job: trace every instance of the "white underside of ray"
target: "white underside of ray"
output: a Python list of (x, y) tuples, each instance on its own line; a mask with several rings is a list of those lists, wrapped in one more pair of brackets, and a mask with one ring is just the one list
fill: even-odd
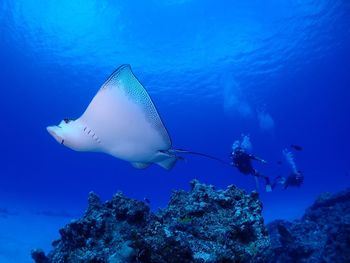
[(161, 161), (166, 157), (159, 153), (160, 150), (168, 150), (171, 146), (171, 141), (149, 96), (143, 87), (134, 76), (129, 66), (121, 66), (107, 81), (102, 87), (93, 99), (84, 113), (77, 121), (84, 125), (95, 134), (99, 138), (100, 142), (93, 150), (104, 152), (118, 158), (134, 163), (136, 167), (143, 168), (143, 163), (149, 163)]

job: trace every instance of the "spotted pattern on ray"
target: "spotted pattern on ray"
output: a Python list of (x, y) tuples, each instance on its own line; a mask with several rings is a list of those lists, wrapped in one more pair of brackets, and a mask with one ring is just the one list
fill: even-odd
[(133, 73), (131, 69), (130, 65), (121, 65), (118, 69), (114, 71), (100, 89), (115, 88), (119, 88), (123, 89), (128, 97), (137, 104), (141, 106), (145, 114), (148, 121), (155, 129), (159, 131), (164, 140), (171, 146), (171, 140), (165, 127), (162, 121), (152, 100), (149, 95), (145, 89)]

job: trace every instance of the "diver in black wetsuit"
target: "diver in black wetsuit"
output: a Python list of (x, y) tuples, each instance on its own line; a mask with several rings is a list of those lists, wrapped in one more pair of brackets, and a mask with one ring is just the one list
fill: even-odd
[(273, 189), (279, 184), (284, 188), (282, 189), (286, 189), (290, 186), (295, 187), (299, 187), (303, 184), (304, 180), (304, 175), (300, 172), (302, 171), (298, 171), (296, 172), (292, 172), (287, 178), (285, 177), (280, 176), (276, 177), (273, 183), (272, 188)]
[(231, 158), (232, 160), (231, 165), (237, 167), (238, 170), (242, 173), (246, 175), (250, 174), (254, 176), (256, 178), (260, 177), (265, 179), (266, 185), (266, 191), (270, 192), (271, 190), (270, 180), (269, 177), (263, 175), (258, 172), (252, 165), (252, 160), (256, 160), (261, 162), (262, 163), (267, 163), (266, 161), (253, 155), (248, 153), (241, 147), (236, 147), (231, 153)]
[[(282, 152), (285, 157), (287, 162), (290, 166), (291, 170), (290, 174), (286, 177), (282, 176), (279, 176), (275, 178), (272, 185), (272, 189), (274, 189), (277, 185), (281, 185), (283, 189), (287, 189), (289, 187), (299, 187), (303, 184), (304, 180), (304, 176), (300, 170), (298, 170), (295, 162), (293, 153), (287, 149), (284, 149)], [(301, 149), (299, 150), (303, 149), (299, 146)]]

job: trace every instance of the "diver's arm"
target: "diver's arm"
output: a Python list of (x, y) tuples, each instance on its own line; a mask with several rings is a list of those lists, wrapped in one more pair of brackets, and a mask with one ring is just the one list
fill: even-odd
[(265, 160), (253, 155), (249, 155), (251, 159), (259, 161), (262, 163), (266, 164), (268, 162), (266, 161)]

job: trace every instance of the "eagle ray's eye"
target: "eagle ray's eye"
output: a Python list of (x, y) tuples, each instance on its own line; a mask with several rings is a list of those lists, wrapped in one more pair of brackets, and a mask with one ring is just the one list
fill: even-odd
[(71, 120), (67, 118), (65, 118), (64, 121), (67, 125), (69, 122), (71, 122)]

